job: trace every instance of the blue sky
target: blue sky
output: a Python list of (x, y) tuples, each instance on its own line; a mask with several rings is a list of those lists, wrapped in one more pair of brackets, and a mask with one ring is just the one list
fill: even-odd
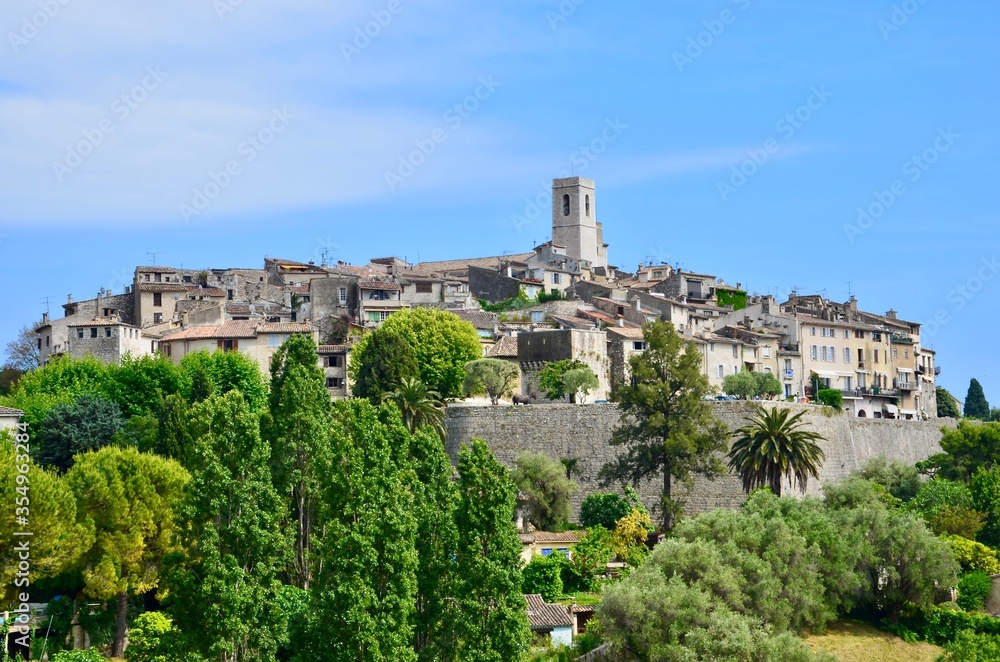
[[(261, 266), (264, 255), (318, 260), (322, 252), (355, 264), (392, 253), (413, 261), (525, 251), (549, 237), (548, 188), (552, 178), (568, 174), (593, 178), (611, 263), (633, 270), (638, 262), (667, 261), (785, 298), (792, 287), (844, 301), (852, 291), (865, 309), (936, 324), (924, 335), (938, 352), (942, 383), (963, 398), (971, 376), (1000, 404), (1000, 370), (986, 330), (998, 327), (1000, 233), (996, 200), (999, 149), (997, 3), (928, 1), (815, 3), (755, 0), (611, 4), (585, 0), (473, 3), (448, 0), (336, 3), (307, 0), (175, 0), (169, 3), (9, 0), (0, 9), (0, 278), (0, 340), (40, 317), (50, 296), (56, 312), (68, 293), (89, 298), (104, 286), (119, 292), (136, 264), (157, 263), (191, 267)], [(545, 201), (541, 218), (527, 218), (539, 196)]]

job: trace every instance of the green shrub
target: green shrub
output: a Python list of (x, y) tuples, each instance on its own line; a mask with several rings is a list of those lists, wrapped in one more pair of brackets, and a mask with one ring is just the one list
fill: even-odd
[(180, 639), (180, 634), (169, 617), (161, 612), (146, 612), (136, 618), (129, 632), (129, 643), (125, 655), (127, 662), (173, 662), (179, 659), (192, 660), (191, 656), (183, 654)]
[(978, 570), (991, 575), (1000, 573), (1000, 563), (996, 551), (981, 543), (957, 536), (950, 536), (946, 538), (957, 560), (965, 571)]
[(527, 594), (541, 594), (545, 601), (552, 602), (563, 594), (563, 583), (561, 577), (563, 568), (568, 562), (566, 558), (559, 554), (553, 554), (549, 556), (536, 555), (525, 567), (523, 571), (523, 580), (522, 591)]
[(843, 405), (843, 400), (841, 392), (835, 389), (820, 389), (817, 394), (817, 401), (823, 404), (837, 409), (841, 409)]
[(923, 640), (938, 645), (946, 645), (956, 640), (960, 633), (968, 630), (978, 634), (994, 636), (1000, 636), (1000, 620), (984, 613), (971, 613), (963, 611), (956, 611), (954, 605), (945, 604), (932, 607), (925, 611), (919, 611), (911, 615), (902, 617), (895, 626), (883, 620), (883, 628), (909, 641)]
[(946, 645), (946, 653), (939, 659), (948, 662), (959, 662), (1000, 660), (1000, 636), (979, 634), (969, 630), (958, 633), (953, 642)]
[(87, 650), (61, 651), (55, 654), (52, 658), (52, 662), (108, 662), (106, 658), (94, 649)]
[(992, 579), (989, 575), (981, 571), (972, 571), (962, 576), (958, 585), (958, 591), (959, 595), (957, 601), (958, 605), (967, 611), (974, 612), (983, 611), (985, 607), (985, 602), (992, 589)]

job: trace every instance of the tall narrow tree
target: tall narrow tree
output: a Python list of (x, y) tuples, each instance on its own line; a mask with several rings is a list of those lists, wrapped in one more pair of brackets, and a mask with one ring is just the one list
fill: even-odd
[(985, 421), (990, 421), (990, 408), (982, 387), (978, 380), (974, 378), (971, 379), (964, 406), (964, 415), (969, 418), (974, 418)]
[(670, 530), (680, 505), (673, 495), (673, 480), (688, 481), (694, 473), (713, 478), (725, 472), (716, 454), (727, 447), (728, 429), (712, 414), (711, 405), (702, 399), (710, 390), (708, 379), (702, 372), (702, 356), (694, 343), (685, 343), (671, 323), (656, 321), (642, 327), (647, 350), (630, 358), (631, 383), (619, 388), (621, 420), (613, 432), (611, 445), (625, 447), (625, 453), (603, 467), (600, 475), (604, 485), (629, 482), (637, 486), (641, 480), (658, 476), (662, 481), (660, 512), (663, 530)]
[(825, 456), (817, 442), (825, 440), (820, 434), (806, 428), (806, 424), (802, 419), (804, 411), (791, 415), (791, 409), (775, 407), (768, 409), (755, 404), (753, 416), (749, 420), (749, 424), (737, 430), (734, 434), (738, 437), (729, 452), (729, 467), (741, 476), (744, 490), (748, 493), (757, 487), (766, 486), (777, 496), (781, 496), (782, 477), (798, 485), (804, 493), (809, 475), (816, 478)]
[(310, 584), (310, 558), (316, 517), (318, 485), (317, 476), (328, 456), (329, 442), (330, 400), (323, 373), (319, 367), (315, 344), (309, 335), (292, 335), (272, 358), (269, 412), (262, 422), (262, 430), (271, 447), (272, 475), (278, 492), (290, 502), (290, 518), (295, 530), (290, 583), (307, 590)]
[(454, 623), (461, 639), (458, 658), (469, 662), (499, 662), (520, 660), (527, 651), (530, 635), (522, 589), (520, 550), (521, 544), (513, 521), (516, 489), (506, 470), (495, 458), (486, 443), (480, 439), (473, 439), (470, 446), (461, 448), (459, 459), (459, 480), (460, 502), (456, 517), (459, 540), (457, 559), (459, 583), (457, 590), (457, 616)]
[(290, 547), (281, 527), (284, 504), (272, 484), (269, 466), (270, 448), (260, 437), (258, 416), (254, 414), (240, 392), (232, 391), (224, 396), (215, 396), (195, 406), (190, 427), (195, 440), (192, 452), (192, 478), (182, 510), (180, 537), (184, 551), (168, 559), (167, 582), (169, 589), (168, 609), (193, 648), (223, 662), (274, 661), (276, 650), (286, 632), (287, 615), (278, 607), (281, 588), (279, 574), (285, 570)]

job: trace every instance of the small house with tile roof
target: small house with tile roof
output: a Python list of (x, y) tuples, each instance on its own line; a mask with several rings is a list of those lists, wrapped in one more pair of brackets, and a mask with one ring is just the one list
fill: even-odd
[(567, 607), (558, 604), (546, 603), (540, 594), (525, 594), (524, 596), (527, 606), (527, 613), (531, 631), (538, 639), (549, 639), (553, 646), (563, 645), (571, 647), (574, 623)]
[(199, 351), (239, 351), (254, 359), (260, 367), (263, 374), (268, 375), (271, 358), (277, 349), (293, 334), (315, 334), (310, 324), (289, 322), (273, 323), (249, 320), (239, 321), (227, 321), (217, 325), (190, 327), (168, 332), (161, 337), (159, 345), (160, 352), (170, 357), (175, 363), (179, 363), (188, 354)]
[(7, 429), (15, 429), (23, 415), (23, 411), (12, 408), (0, 406), (0, 430)]
[(518, 534), (522, 544), (521, 558), (527, 564), (535, 555), (549, 556), (556, 553), (571, 559), (574, 548), (580, 541), (578, 534), (572, 531), (556, 533), (552, 532), (534, 531), (534, 532)]

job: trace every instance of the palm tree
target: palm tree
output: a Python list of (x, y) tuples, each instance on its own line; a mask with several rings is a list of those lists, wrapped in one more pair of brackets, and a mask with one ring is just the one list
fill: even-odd
[(804, 492), (809, 475), (818, 478), (818, 471), (826, 456), (816, 442), (826, 440), (814, 431), (802, 428), (805, 424), (801, 419), (805, 411), (790, 416), (791, 410), (787, 408), (777, 408), (766, 409), (759, 405), (754, 405), (755, 415), (748, 419), (749, 424), (735, 431), (734, 435), (739, 436), (728, 453), (729, 461), (728, 466), (741, 476), (744, 490), (748, 493), (757, 487), (768, 486), (775, 495), (780, 496), (782, 477), (786, 477)]
[(402, 379), (399, 385), (394, 391), (383, 394), (382, 398), (384, 402), (392, 402), (397, 406), (402, 414), (404, 423), (412, 434), (420, 425), (430, 425), (443, 439), (445, 435), (444, 426), (444, 402), (436, 391), (431, 390), (418, 378), (407, 377)]

